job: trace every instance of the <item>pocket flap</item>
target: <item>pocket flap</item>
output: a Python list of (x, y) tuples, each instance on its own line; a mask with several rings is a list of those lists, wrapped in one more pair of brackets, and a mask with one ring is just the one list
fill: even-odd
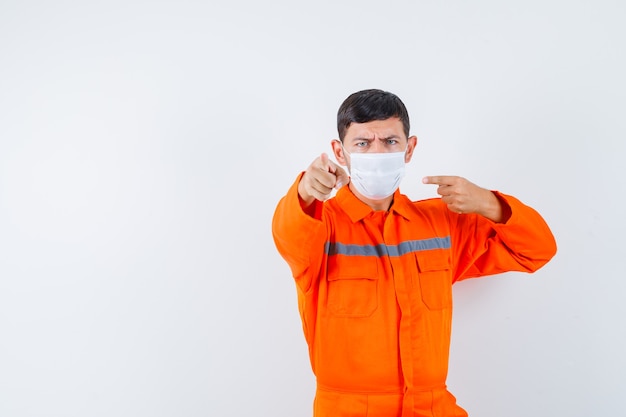
[(433, 250), (419, 252), (416, 253), (416, 256), (418, 264), (419, 272), (424, 272), (446, 270), (450, 269), (450, 260), (449, 251), (441, 249)]

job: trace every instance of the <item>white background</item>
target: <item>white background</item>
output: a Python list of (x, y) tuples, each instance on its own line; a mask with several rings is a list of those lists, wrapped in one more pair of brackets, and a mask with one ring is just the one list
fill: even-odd
[(398, 94), (408, 107), (419, 143), (401, 190), (414, 199), (436, 196), (434, 187), (420, 184), (423, 175), (460, 174), (483, 186), (512, 194), (541, 211), (556, 235), (560, 253), (536, 275), (509, 274), (464, 282), (455, 287), (455, 312), (449, 388), (473, 417), (581, 416), (620, 415), (626, 390), (625, 272), (626, 117), (626, 7), (624, 1), (318, 1), (314, 2), (198, 1), (0, 1), (0, 416), (310, 416), (314, 385), (297, 310), (295, 289), (288, 267), (275, 251), (269, 226), (275, 205), (296, 177), (335, 137), (335, 111), (346, 96), (363, 88), (381, 88)]

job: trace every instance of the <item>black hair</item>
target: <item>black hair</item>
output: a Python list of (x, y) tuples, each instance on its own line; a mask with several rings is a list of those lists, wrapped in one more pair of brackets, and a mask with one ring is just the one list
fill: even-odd
[(353, 93), (343, 101), (339, 109), (337, 115), (337, 126), (339, 137), (342, 142), (349, 127), (352, 123), (364, 123), (375, 120), (385, 120), (394, 117), (398, 117), (403, 125), (405, 136), (409, 136), (410, 123), (407, 110), (403, 102), (395, 95), (389, 92), (377, 89), (369, 89)]

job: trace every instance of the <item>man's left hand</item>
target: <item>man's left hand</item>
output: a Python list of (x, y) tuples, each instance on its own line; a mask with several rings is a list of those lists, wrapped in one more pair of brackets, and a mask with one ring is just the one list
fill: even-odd
[(501, 222), (503, 219), (503, 212), (501, 202), (492, 191), (480, 187), (461, 177), (455, 176), (428, 176), (423, 178), (423, 183), (428, 184), (434, 184), (438, 185), (437, 192), (441, 197), (442, 201), (447, 204), (449, 210), (457, 213), (464, 214), (475, 213), (483, 216), (495, 222)]

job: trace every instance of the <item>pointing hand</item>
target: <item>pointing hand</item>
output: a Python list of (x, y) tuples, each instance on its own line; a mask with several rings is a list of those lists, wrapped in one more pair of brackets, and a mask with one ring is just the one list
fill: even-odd
[(448, 209), (456, 213), (464, 214), (473, 213), (479, 214), (496, 222), (501, 221), (503, 216), (501, 203), (494, 193), (489, 190), (480, 187), (461, 177), (455, 176), (428, 176), (423, 178), (423, 183), (428, 184), (434, 184), (438, 185), (437, 192), (441, 197), (442, 201), (447, 204)]
[(326, 153), (322, 153), (319, 157), (314, 160), (305, 172), (298, 186), (298, 192), (307, 207), (315, 200), (324, 201), (329, 198), (333, 188), (338, 189), (349, 182), (349, 177), (345, 170), (335, 163), (331, 161)]

